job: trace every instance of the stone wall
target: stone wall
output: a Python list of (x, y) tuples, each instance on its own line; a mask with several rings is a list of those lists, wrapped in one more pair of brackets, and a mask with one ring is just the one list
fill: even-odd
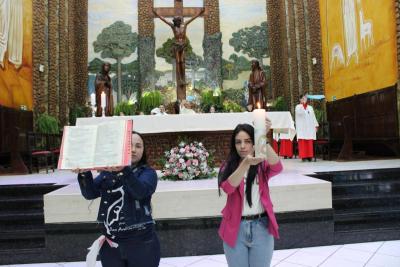
[[(301, 93), (308, 92), (314, 94), (319, 94), (324, 92), (322, 60), (321, 35), (319, 14), (319, 2), (310, 0), (287, 0), (277, 1), (267, 0), (268, 29), (270, 41), (271, 67), (271, 75), (273, 92), (272, 93), (273, 97), (283, 96), (288, 104), (293, 113), (294, 107), (298, 102), (298, 98)], [(316, 65), (313, 64), (313, 57), (316, 61)]]
[[(63, 126), (67, 123), (69, 109), (75, 105), (84, 105), (87, 97), (87, 61), (88, 47), (87, 43), (88, 35), (88, 5), (87, 1), (74, 0), (70, 1), (66, 0), (56, 0), (52, 1), (42, 0), (33, 0), (33, 96), (34, 110), (35, 118), (39, 113), (46, 112), (52, 115), (58, 117)], [(43, 66), (43, 72), (40, 71), (40, 66)]]

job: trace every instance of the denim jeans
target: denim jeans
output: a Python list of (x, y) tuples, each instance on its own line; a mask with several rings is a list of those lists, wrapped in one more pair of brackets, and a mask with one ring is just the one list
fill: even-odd
[(274, 237), (267, 231), (268, 222), (268, 218), (266, 217), (254, 220), (242, 220), (240, 224), (240, 229), (235, 247), (231, 247), (224, 242), (223, 245), (226, 258), (229, 267), (269, 267), (270, 265), (274, 248)]
[(118, 248), (111, 248), (105, 241), (100, 251), (100, 258), (103, 267), (155, 267), (159, 266), (160, 258), (160, 244), (157, 236), (154, 230), (154, 226), (149, 226), (144, 230), (136, 231), (126, 238), (117, 239)]

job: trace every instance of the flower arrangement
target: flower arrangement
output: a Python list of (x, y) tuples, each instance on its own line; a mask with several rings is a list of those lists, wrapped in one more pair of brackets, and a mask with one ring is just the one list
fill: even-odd
[(164, 159), (162, 160), (163, 166), (161, 179), (168, 180), (188, 180), (205, 179), (210, 178), (215, 175), (213, 157), (201, 142), (194, 141), (189, 143), (184, 141), (181, 141), (178, 146), (174, 147), (169, 150), (164, 152)]

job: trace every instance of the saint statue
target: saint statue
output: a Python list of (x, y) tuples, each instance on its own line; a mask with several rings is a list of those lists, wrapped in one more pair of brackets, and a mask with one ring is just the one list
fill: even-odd
[(96, 115), (98, 117), (102, 116), (102, 109), (101, 96), (102, 92), (104, 92), (106, 96), (105, 113), (106, 116), (113, 116), (113, 101), (112, 86), (111, 77), (109, 76), (109, 72), (111, 68), (111, 67), (110, 63), (104, 63), (100, 72), (96, 76), (95, 83), (96, 105), (97, 106)]
[(175, 16), (172, 21), (173, 23), (169, 22), (163, 17), (158, 14), (154, 8), (153, 11), (154, 15), (159, 18), (165, 23), (171, 27), (174, 34), (175, 41), (173, 47), (173, 52), (175, 57), (176, 69), (177, 90), (178, 94), (178, 99), (182, 100), (185, 98), (186, 92), (185, 66), (185, 50), (187, 43), (186, 31), (187, 27), (191, 22), (204, 13), (205, 9), (203, 7), (195, 16), (190, 19), (185, 23), (182, 16)]
[(249, 93), (248, 105), (250, 110), (252, 110), (258, 106), (255, 106), (259, 103), (260, 104), (260, 108), (265, 108), (267, 97), (265, 92), (266, 80), (265, 74), (257, 60), (252, 60), (251, 65), (252, 71), (249, 77), (248, 87)]

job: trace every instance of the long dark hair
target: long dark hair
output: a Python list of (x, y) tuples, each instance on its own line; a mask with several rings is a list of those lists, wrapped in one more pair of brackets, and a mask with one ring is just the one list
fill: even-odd
[(141, 158), (137, 164), (137, 167), (144, 165), (148, 165), (147, 159), (146, 148), (145, 142), (143, 136), (139, 133), (135, 131), (132, 131), (132, 135), (135, 134), (137, 135), (142, 139), (143, 143), (143, 154)]
[[(240, 156), (237, 152), (235, 142), (235, 138), (239, 132), (243, 131), (247, 133), (250, 137), (254, 146), (254, 129), (252, 125), (246, 124), (238, 124), (232, 134), (230, 146), (230, 151), (227, 159), (224, 166), (220, 170), (218, 177), (218, 187), (220, 190), (221, 183), (226, 180), (227, 180), (230, 175), (237, 169), (239, 165), (241, 160)], [(246, 187), (245, 192), (247, 201), (250, 207), (252, 206), (251, 191), (252, 186), (254, 182), (258, 167), (258, 165), (252, 165), (249, 169), (246, 180)]]

